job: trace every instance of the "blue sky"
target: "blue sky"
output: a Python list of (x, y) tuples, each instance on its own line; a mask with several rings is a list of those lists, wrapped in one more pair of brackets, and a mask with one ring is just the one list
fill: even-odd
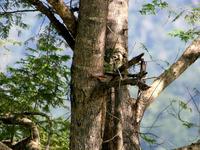
[[(23, 44), (21, 45), (17, 45), (13, 46), (12, 43), (13, 42), (9, 43), (9, 42), (8, 43), (1, 45), (0, 46), (0, 61), (1, 59), (0, 68), (0, 72), (5, 72), (6, 70), (7, 65), (12, 65), (17, 61), (24, 56), (25, 51), (24, 50)], [(23, 17), (24, 22), (28, 23), (29, 27), (30, 27), (29, 30), (23, 30), (23, 32), (21, 36), (18, 36), (18, 30), (20, 30), (20, 28), (16, 26), (12, 27), (9, 33), (8, 41), (13, 41), (22, 42), (23, 42), (32, 36), (33, 36), (33, 30), (38, 24), (36, 13), (28, 13)]]
[[(164, 91), (157, 99), (148, 109), (143, 119), (142, 123), (141, 132), (150, 132), (158, 135), (157, 140), (161, 144), (151, 148), (148, 144), (143, 143), (143, 148), (146, 149), (160, 150), (171, 149), (189, 143), (198, 139), (200, 135), (198, 128), (194, 128), (188, 129), (182, 125), (182, 123), (170, 115), (171, 107), (165, 110), (172, 100), (180, 100), (184, 102), (190, 101), (188, 105), (194, 111), (190, 112), (187, 110), (182, 113), (184, 119), (190, 122), (196, 122), (199, 126), (199, 115), (191, 100), (190, 94), (195, 95), (194, 87), (195, 88), (200, 91), (199, 73), (200, 75), (200, 64), (199, 60), (198, 60), (174, 82), (168, 87)], [(190, 43), (185, 43), (181, 41), (177, 38), (170, 37), (168, 34), (171, 30), (179, 28), (185, 29), (189, 26), (184, 22), (184, 19), (180, 19), (172, 23), (173, 18), (168, 19), (168, 14), (167, 10), (161, 11), (156, 15), (152, 16), (141, 16), (138, 11), (141, 7), (141, 1), (137, 0), (134, 1), (130, 0), (129, 19), (129, 48), (130, 58), (142, 52), (145, 52), (145, 60), (147, 60), (148, 77), (153, 77), (157, 76), (169, 67), (167, 63), (171, 64), (174, 63), (188, 45)], [(170, 7), (174, 8), (178, 10), (186, 9), (190, 7), (199, 5), (199, 1), (195, 0), (177, 0), (170, 3)], [(148, 53), (141, 48), (141, 42), (148, 48)], [(200, 101), (199, 99), (200, 95), (196, 95), (195, 100), (200, 107)], [(159, 127), (150, 129), (145, 127), (151, 127), (152, 124)], [(152, 56), (155, 61), (151, 61), (150, 55)], [(132, 88), (132, 92), (134, 96), (134, 88)], [(154, 122), (157, 118), (158, 116), (158, 121)], [(177, 110), (179, 105), (176, 105)]]
[[(148, 77), (158, 76), (162, 71), (168, 67), (167, 63), (172, 64), (182, 53), (189, 43), (182, 42), (177, 38), (171, 38), (168, 34), (172, 29), (181, 28), (186, 28), (187, 26), (182, 19), (172, 23), (168, 17), (168, 11), (160, 11), (156, 16), (141, 16), (138, 11), (141, 7), (141, 0), (130, 0), (129, 11), (129, 56), (130, 58), (142, 52), (145, 52), (145, 60), (148, 61)], [(190, 99), (190, 92), (194, 95), (194, 88), (200, 91), (200, 84), (199, 80), (200, 68), (200, 62), (198, 61), (190, 67), (185, 73), (164, 91), (156, 101), (147, 111), (143, 120), (141, 131), (145, 132), (147, 129), (142, 127), (151, 126), (158, 115), (173, 99), (187, 101)], [(158, 141), (165, 143), (152, 149), (159, 150), (169, 149), (189, 143), (197, 137), (200, 133), (198, 133), (197, 128), (193, 129), (187, 129), (182, 126), (180, 122), (169, 114), (170, 109), (162, 112), (158, 120), (155, 125), (159, 128), (152, 128), (151, 131), (159, 136)], [(0, 45), (0, 71), (5, 73), (7, 65), (12, 65), (24, 55), (24, 48), (25, 47), (8, 45)], [(17, 27), (14, 27), (9, 34), (9, 40), (23, 41), (28, 39), (29, 37), (38, 32), (38, 24), (42, 23), (37, 18), (36, 13), (31, 13), (24, 16), (24, 21), (30, 23), (30, 29), (23, 32), (21, 37), (17, 37)], [(175, 1), (169, 1), (172, 8), (181, 9), (199, 5), (199, 0), (177, 0)], [(197, 114), (193, 104), (189, 103), (190, 107), (195, 111), (191, 112), (185, 111), (183, 114), (185, 119), (189, 121), (198, 121)], [(141, 48), (141, 43), (145, 44), (149, 51), (150, 55), (149, 54)], [(144, 149), (150, 149), (148, 145), (143, 143)], [(150, 54), (152, 56), (155, 61), (151, 61)], [(199, 103), (198, 96), (194, 99)], [(131, 88), (133, 94), (135, 88)], [(56, 113), (57, 109), (53, 111)]]

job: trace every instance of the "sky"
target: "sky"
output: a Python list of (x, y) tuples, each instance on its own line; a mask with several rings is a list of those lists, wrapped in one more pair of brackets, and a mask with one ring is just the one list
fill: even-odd
[[(149, 132), (155, 134), (160, 145), (157, 145), (151, 148), (147, 143), (141, 142), (144, 149), (162, 150), (175, 148), (184, 144), (190, 143), (196, 139), (200, 138), (200, 134), (197, 128), (188, 129), (182, 125), (182, 123), (172, 116), (171, 112), (173, 108), (168, 105), (174, 100), (178, 101), (173, 104), (175, 108), (179, 109), (177, 104), (179, 100), (190, 103), (188, 105), (192, 108), (192, 112), (186, 110), (181, 113), (185, 120), (194, 121), (199, 124), (200, 124), (195, 107), (191, 100), (191, 95), (195, 95), (200, 89), (199, 75), (200, 73), (199, 60), (194, 64), (178, 79), (168, 87), (164, 91), (159, 97), (154, 104), (149, 107), (142, 122), (141, 132)], [(168, 33), (174, 29), (179, 28), (186, 28), (187, 26), (182, 19), (172, 23), (168, 17), (168, 13), (167, 10), (161, 11), (155, 16), (140, 16), (139, 10), (141, 7), (141, 0), (129, 0), (129, 59), (145, 51), (145, 60), (147, 61), (148, 73), (148, 77), (156, 77), (161, 73), (180, 56), (189, 43), (182, 42), (177, 38), (170, 37)], [(0, 72), (5, 72), (8, 65), (12, 65), (17, 61), (24, 56), (25, 52), (24, 47), (19, 45), (12, 46), (11, 44), (0, 44)], [(28, 22), (30, 26), (29, 30), (23, 31), (22, 37), (18, 37), (17, 32), (18, 27), (14, 27), (9, 34), (9, 40), (22, 42), (26, 40), (31, 36), (39, 32), (38, 25), (42, 22), (38, 20), (36, 13), (29, 13), (23, 18), (25, 22)], [(177, 0), (175, 1), (169, 1), (171, 8), (181, 9), (199, 5), (199, 0)], [(198, 93), (194, 98), (199, 107), (200, 105)], [(141, 48), (142, 43), (148, 48), (148, 52)], [(134, 96), (135, 88), (130, 88)], [(53, 113), (58, 113), (57, 110), (53, 110)], [(150, 79), (147, 83), (151, 83)]]
[[(194, 122), (200, 125), (199, 113), (191, 99), (191, 95), (197, 95), (193, 97), (199, 108), (200, 104), (200, 95), (196, 93), (196, 89), (198, 92), (200, 89), (199, 77), (200, 69), (200, 64), (199, 60), (198, 60), (174, 82), (170, 86), (166, 88), (163, 92), (156, 100), (147, 110), (143, 119), (141, 128), (141, 132), (153, 133), (155, 135), (158, 142), (158, 145), (151, 146), (146, 143), (142, 142), (143, 149), (147, 149), (160, 150), (170, 149), (188, 144), (197, 140), (200, 136), (199, 128), (194, 128), (188, 129), (177, 119), (172, 115), (172, 111), (174, 106), (179, 111), (179, 101), (188, 102), (188, 107), (192, 107), (192, 112), (188, 111), (190, 110), (181, 111), (181, 115), (185, 120), (190, 122)], [(168, 33), (174, 29), (180, 28), (185, 29), (189, 26), (181, 19), (175, 22), (171, 22), (172, 18), (168, 18), (168, 11), (159, 11), (158, 15), (150, 16), (141, 16), (138, 11), (141, 7), (141, 1), (137, 0), (130, 0), (129, 11), (129, 56), (130, 58), (140, 53), (144, 52), (147, 63), (148, 77), (156, 77), (166, 69), (169, 67), (169, 64), (173, 64), (186, 48), (190, 42), (186, 43), (182, 42), (177, 38), (170, 37)], [(196, 6), (200, 4), (198, 0), (177, 0), (170, 3), (170, 7), (175, 8), (180, 11), (185, 8), (189, 8), (191, 6)], [(147, 46), (148, 52), (141, 48), (141, 43)], [(131, 87), (133, 95), (135, 95), (135, 89)], [(173, 107), (169, 106), (174, 100)], [(148, 83), (152, 83), (149, 80)]]
[(28, 13), (23, 17), (23, 21), (27, 23), (29, 23), (28, 24), (30, 28), (27, 30), (22, 30), (23, 32), (21, 36), (18, 36), (18, 30), (20, 30), (20, 28), (15, 26), (10, 30), (8, 38), (8, 41), (12, 41), (10, 42), (4, 42), (5, 44), (0, 45), (0, 61), (1, 59), (0, 68), (0, 72), (5, 72), (8, 65), (12, 65), (17, 61), (18, 61), (23, 57), (25, 53), (25, 49), (23, 45), (18, 45), (18, 44), (13, 46), (12, 43), (13, 42), (22, 42), (22, 43), (28, 39), (36, 33), (32, 32), (37, 25), (38, 27), (38, 18), (36, 13)]

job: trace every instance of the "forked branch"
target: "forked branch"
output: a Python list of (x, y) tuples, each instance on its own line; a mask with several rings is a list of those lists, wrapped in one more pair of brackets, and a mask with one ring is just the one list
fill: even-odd
[(49, 4), (52, 6), (55, 11), (62, 19), (65, 25), (70, 32), (73, 36), (74, 38), (76, 35), (76, 19), (74, 15), (70, 10), (70, 9), (66, 4), (65, 6), (64, 0), (48, 0)]
[(55, 17), (53, 12), (40, 1), (38, 0), (28, 0), (28, 2), (34, 6), (35, 6), (36, 9), (48, 17), (48, 18), (58, 32), (66, 41), (71, 49), (73, 50), (74, 49), (75, 41), (72, 35), (66, 27)]
[(34, 150), (38, 150), (40, 149), (39, 146), (40, 141), (39, 132), (37, 127), (38, 126), (34, 124), (30, 119), (23, 117), (22, 118), (11, 115), (5, 115), (0, 117), (0, 121), (4, 123), (5, 124), (11, 124), (20, 125), (29, 129), (30, 129), (31, 133), (31, 136), (27, 138), (20, 141), (13, 145), (12, 146), (13, 149), (22, 149), (22, 147), (25, 148), (26, 146), (36, 149)]
[(140, 72), (136, 74), (131, 74), (126, 71), (128, 69), (132, 66), (138, 63), (140, 63), (144, 62), (143, 58), (144, 53), (143, 53), (139, 55), (135, 57), (134, 57), (126, 63), (121, 66), (117, 71), (113, 72), (105, 72), (105, 76), (97, 76), (96, 78), (102, 82), (103, 84), (101, 85), (109, 88), (112, 87), (116, 87), (120, 85), (127, 85), (138, 86), (140, 90), (142, 90), (143, 91), (148, 89), (150, 87), (142, 81), (144, 77), (145, 77), (147, 73), (146, 70), (140, 70)]

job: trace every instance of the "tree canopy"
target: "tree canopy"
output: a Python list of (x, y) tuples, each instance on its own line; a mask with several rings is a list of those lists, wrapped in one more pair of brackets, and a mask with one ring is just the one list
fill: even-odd
[[(52, 0), (1, 0), (0, 5), (0, 50), (6, 49), (7, 51), (14, 50), (18, 47), (22, 48), (23, 53), (23, 58), (19, 59), (14, 65), (8, 66), (5, 72), (0, 72), (0, 140), (13, 149), (19, 149), (19, 144), (25, 142), (27, 147), (31, 144), (30, 137), (36, 142), (39, 138), (36, 136), (39, 130), (41, 149), (69, 149), (69, 129), (70, 123), (68, 120), (70, 115), (56, 118), (52, 113), (52, 109), (64, 108), (68, 112), (71, 108), (66, 103), (74, 95), (70, 97), (73, 87), (71, 81), (71, 75), (73, 74), (70, 69), (73, 54), (77, 56), (79, 55), (78, 49), (82, 49), (82, 46), (89, 47), (91, 44), (79, 46), (75, 45), (84, 41), (83, 37), (77, 37), (87, 32), (87, 25), (84, 21), (90, 13), (97, 14), (99, 18), (99, 23), (95, 18), (89, 18), (96, 28), (96, 20), (99, 26), (98, 30), (95, 28), (94, 36), (99, 36), (100, 29), (113, 32), (109, 25), (105, 26), (104, 13), (98, 14), (97, 12), (104, 9), (104, 3), (91, 13), (90, 5), (83, 2), (82, 9), (87, 11), (84, 15), (79, 12), (79, 1), (74, 0), (66, 1), (60, 0), (56, 1)], [(156, 0), (149, 2), (144, 2), (137, 11), (141, 15), (157, 15), (163, 11), (168, 14), (168, 22), (175, 23), (181, 18), (185, 24), (185, 29), (178, 27), (167, 34), (172, 37), (177, 37), (182, 41), (186, 43), (191, 43), (183, 54), (180, 59), (170, 66), (169, 62), (165, 61), (169, 68), (164, 68), (164, 72), (159, 77), (154, 77), (155, 81), (149, 85), (148, 76), (146, 76), (148, 70), (143, 70), (135, 75), (135, 71), (138, 70), (139, 63), (146, 62), (142, 54), (123, 64), (114, 64), (110, 65), (110, 58), (113, 57), (113, 52), (109, 54), (106, 50), (105, 57), (100, 58), (106, 63), (102, 65), (106, 71), (106, 76), (98, 75), (93, 77), (98, 79), (106, 88), (116, 87), (119, 82), (123, 85), (133, 85), (138, 87), (136, 91), (138, 97), (143, 100), (137, 102), (141, 108), (136, 112), (136, 116), (141, 119), (146, 109), (165, 88), (172, 82), (196, 60), (200, 57), (199, 48), (199, 37), (200, 33), (199, 29), (200, 11), (199, 5), (193, 5), (188, 8), (175, 9), (170, 6), (171, 2)], [(181, 111), (184, 110), (191, 110), (187, 102), (179, 101), (177, 105), (180, 109), (177, 114), (176, 111), (170, 113), (188, 128), (194, 127), (197, 128), (200, 124), (185, 120), (180, 116)], [(154, 145), (158, 144), (155, 135), (150, 133), (140, 133), (141, 138), (150, 145)], [(154, 61), (149, 48), (143, 42), (141, 45), (143, 51), (149, 55), (150, 61)], [(129, 69), (129, 74), (122, 72), (134, 64), (133, 69)], [(127, 75), (132, 80), (120, 80)], [(111, 75), (114, 79), (108, 82), (109, 78), (106, 77)], [(172, 109), (177, 100), (170, 103)], [(82, 56), (90, 56), (90, 53), (83, 53)], [(91, 85), (89, 84), (87, 88), (96, 84), (96, 80)], [(14, 31), (16, 39), (11, 39)], [(95, 43), (95, 37), (91, 37), (91, 41)], [(195, 109), (200, 110), (194, 101)], [(31, 19), (37, 21), (30, 25)], [(83, 93), (87, 96), (87, 91), (82, 90)], [(141, 98), (138, 94), (142, 91)], [(147, 83), (141, 82), (147, 79)], [(85, 37), (90, 36), (88, 32)], [(191, 100), (194, 95), (190, 95)], [(80, 19), (84, 18), (82, 23)], [(102, 48), (100, 44), (98, 49)], [(159, 63), (154, 62), (162, 67)], [(114, 47), (111, 51), (115, 51)], [(106, 46), (109, 45), (107, 41)], [(87, 70), (87, 67), (83, 68)], [(82, 83), (88, 83), (87, 81)]]

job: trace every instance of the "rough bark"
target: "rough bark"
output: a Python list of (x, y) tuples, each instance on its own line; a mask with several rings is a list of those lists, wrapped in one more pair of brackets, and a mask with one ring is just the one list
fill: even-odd
[(70, 10), (70, 9), (66, 4), (65, 6), (64, 0), (48, 0), (49, 4), (51, 4), (51, 5), (56, 12), (62, 19), (65, 25), (73, 36), (75, 39), (76, 33), (76, 19), (74, 15)]
[(105, 128), (104, 130), (102, 150), (114, 150), (114, 140), (117, 135), (113, 134), (115, 133), (113, 129), (114, 129), (114, 119), (119, 119), (114, 116), (114, 111), (115, 89), (110, 87), (107, 94), (106, 99), (106, 111)]
[(198, 141), (189, 145), (185, 146), (184, 146), (173, 150), (199, 150), (200, 148), (200, 142), (198, 139)]
[[(197, 60), (200, 55), (200, 40), (198, 39), (193, 42), (185, 51), (178, 61), (174, 63), (171, 67), (159, 76), (152, 84), (150, 88), (143, 88), (137, 100), (130, 98), (128, 89), (126, 85), (132, 82), (136, 85), (139, 83), (134, 83), (134, 80), (126, 80), (126, 70), (133, 64), (138, 62), (141, 57), (138, 60), (127, 62), (127, 55), (128, 51), (127, 46), (128, 14), (128, 0), (109, 0), (108, 14), (107, 13), (107, 0), (80, 0), (80, 12), (79, 16), (76, 43), (71, 35), (64, 25), (57, 20), (52, 12), (39, 1), (33, 0), (29, 0), (36, 8), (48, 17), (60, 34), (68, 43), (73, 50), (75, 42), (75, 48), (72, 66), (72, 81), (71, 85), (72, 109), (71, 141), (70, 146), (71, 150), (101, 150), (102, 138), (104, 132), (103, 149), (114, 150), (127, 150), (140, 149), (139, 137), (140, 125), (143, 115), (146, 109), (158, 96), (166, 87), (176, 79), (193, 63)], [(104, 77), (104, 65), (109, 66), (109, 70), (113, 71), (118, 74), (124, 74), (122, 79), (113, 82), (103, 90), (98, 77)], [(63, 9), (59, 10), (59, 7), (52, 3), (54, 1), (49, 0), (56, 12), (61, 18), (66, 26), (68, 25), (65, 19), (66, 11), (62, 11), (67, 9), (61, 5)], [(105, 113), (106, 115), (105, 133), (104, 131)], [(104, 48), (105, 50), (105, 64), (104, 61)], [(60, 4), (64, 1), (59, 0)], [(106, 104), (107, 106), (107, 113), (106, 110)], [(141, 86), (146, 86), (145, 84)]]
[[(113, 81), (114, 84), (110, 83), (109, 85), (114, 85), (110, 90), (109, 96), (107, 96), (107, 107), (106, 124), (104, 136), (104, 140), (103, 149), (114, 150), (121, 150), (125, 149), (127, 150), (131, 150), (135, 148), (138, 149), (139, 141), (139, 135), (138, 137), (139, 130), (139, 126), (135, 126), (134, 122), (134, 116), (135, 112), (134, 101), (130, 98), (126, 80), (134, 83), (133, 79), (132, 81), (120, 78), (117, 83)], [(127, 45), (128, 41), (128, 0), (118, 0), (114, 1), (109, 2), (107, 22), (106, 47), (105, 62), (107, 66), (109, 65), (109, 69), (119, 74), (127, 73), (128, 66), (129, 64), (127, 60), (128, 49)], [(126, 78), (126, 75), (122, 77)]]
[(96, 77), (103, 75), (103, 71), (105, 39), (106, 25), (107, 5), (107, 1), (103, 0), (81, 0), (80, 3), (79, 26), (78, 27), (72, 67), (71, 71), (72, 75), (71, 90), (71, 107), (72, 111), (71, 118), (71, 131), (70, 150), (101, 150), (103, 131), (104, 127), (105, 113), (105, 95), (103, 90), (98, 90), (99, 82)]
[(39, 131), (37, 127), (30, 119), (26, 118), (22, 118), (14, 116), (9, 116), (11, 115), (7, 116), (6, 115), (2, 117), (1, 116), (0, 121), (1, 121), (5, 124), (11, 124), (20, 125), (24, 127), (29, 129), (31, 132), (31, 133), (30, 137), (26, 138), (25, 139), (18, 142), (10, 146), (14, 150), (24, 149), (33, 150), (39, 150), (40, 148), (40, 140)]
[[(26, 0), (31, 4), (39, 11), (45, 15), (46, 15), (57, 31), (66, 41), (71, 49), (73, 50), (74, 48), (75, 42), (74, 38), (67, 28), (61, 23), (60, 22), (55, 16), (53, 12), (40, 1), (38, 0)], [(70, 32), (75, 33), (75, 31), (72, 31)], [(66, 23), (67, 22), (66, 20), (68, 19), (65, 19)]]
[[(128, 1), (123, 1), (117, 0), (115, 1), (109, 1), (108, 12), (107, 21), (106, 42), (105, 64), (105, 67), (107, 67), (110, 69), (107, 71), (116, 71), (116, 69), (126, 62), (127, 58), (127, 40), (128, 18), (128, 13), (127, 15), (128, 7)], [(116, 150), (123, 149), (123, 144), (122, 125), (122, 121), (121, 117), (122, 113), (121, 106), (121, 85), (119, 85), (120, 79), (118, 83), (117, 81), (117, 87), (111, 87), (107, 97), (107, 104), (106, 123), (104, 135), (104, 139), (103, 148), (105, 150)]]

